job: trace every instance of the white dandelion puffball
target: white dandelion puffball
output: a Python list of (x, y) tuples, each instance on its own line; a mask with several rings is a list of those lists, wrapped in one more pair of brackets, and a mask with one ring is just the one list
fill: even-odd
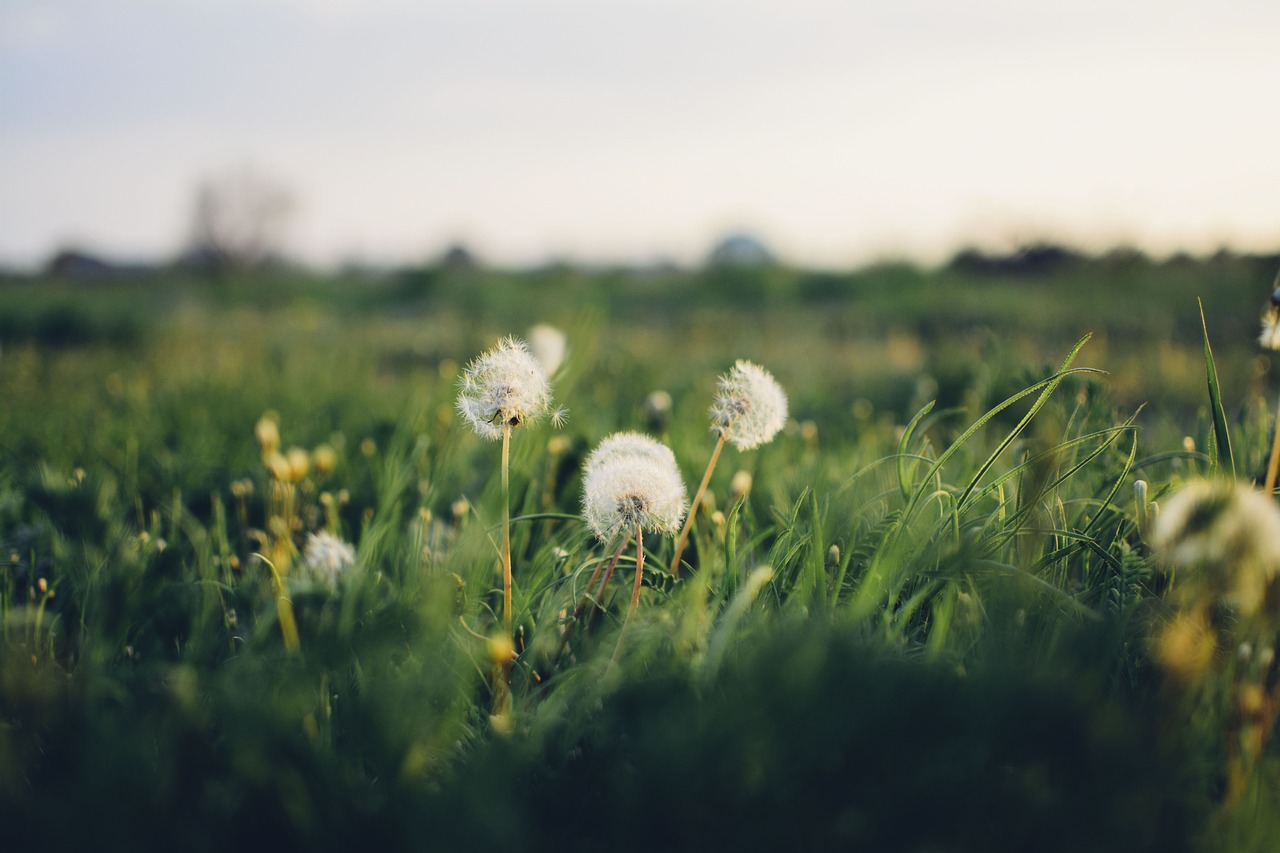
[(740, 450), (748, 450), (769, 442), (785, 424), (788, 412), (787, 398), (784, 391), (768, 371), (746, 360), (738, 360), (731, 370), (719, 378), (717, 393), (711, 409), (712, 432), (732, 443)]
[(332, 589), (336, 589), (340, 577), (344, 570), (355, 564), (355, 550), (353, 546), (327, 531), (308, 534), (303, 552), (303, 564), (312, 576)]
[(542, 366), (523, 341), (509, 337), (502, 340), (493, 348), (471, 362), (463, 371), (457, 403), (458, 410), (479, 436), (490, 439), (501, 439), (505, 428), (533, 422), (548, 412), (551, 401), (549, 382)]
[(1238, 483), (1196, 481), (1188, 484), (1170, 497), (1160, 510), (1152, 529), (1151, 545), (1167, 567), (1201, 573), (1205, 582), (1223, 595), (1225, 601), (1243, 614), (1253, 614), (1261, 607), (1268, 585), (1280, 570), (1280, 508), (1262, 492)]
[(640, 529), (670, 535), (680, 530), (687, 505), (685, 487), (671, 449), (655, 440), (637, 433), (623, 432), (605, 438), (590, 455), (584, 466), (583, 514), (598, 539), (607, 541), (620, 532)]
[(541, 323), (530, 328), (527, 333), (530, 351), (542, 366), (546, 375), (553, 376), (565, 359), (567, 348), (567, 340), (564, 332), (550, 325)]

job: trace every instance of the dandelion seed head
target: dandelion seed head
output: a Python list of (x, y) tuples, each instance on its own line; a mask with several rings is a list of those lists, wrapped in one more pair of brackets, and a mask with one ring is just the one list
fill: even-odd
[(624, 432), (610, 435), (590, 454), (584, 466), (583, 514), (596, 536), (607, 541), (620, 532), (638, 528), (666, 535), (679, 531), (687, 506), (685, 488), (673, 454), (665, 445), (637, 433)]
[(788, 411), (787, 399), (784, 391), (768, 371), (746, 360), (738, 360), (731, 370), (719, 378), (717, 393), (710, 411), (713, 433), (724, 438), (740, 450), (748, 450), (769, 442), (785, 424)]
[(1275, 350), (1280, 350), (1280, 305), (1277, 304), (1274, 293), (1271, 299), (1264, 308), (1262, 316), (1262, 329), (1258, 339), (1259, 345), (1266, 349)]
[(466, 367), (460, 380), (457, 409), (479, 436), (489, 439), (501, 439), (505, 427), (514, 427), (534, 422), (548, 413), (551, 401), (549, 382), (542, 366), (523, 341), (509, 337), (502, 340), (493, 348), (474, 360)]
[(1280, 509), (1265, 494), (1238, 483), (1195, 481), (1187, 485), (1170, 497), (1160, 511), (1152, 528), (1151, 545), (1166, 567), (1191, 573), (1185, 589), (1206, 591), (1245, 616), (1258, 612), (1266, 596), (1268, 586), (1280, 571)]
[(341, 575), (344, 571), (355, 564), (355, 550), (353, 546), (327, 531), (308, 534), (303, 553), (303, 565), (311, 576), (331, 589), (336, 589)]

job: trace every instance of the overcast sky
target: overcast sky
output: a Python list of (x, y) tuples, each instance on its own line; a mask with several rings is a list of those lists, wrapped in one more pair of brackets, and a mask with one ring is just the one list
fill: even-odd
[(39, 264), (57, 247), (80, 246), (119, 257), (172, 256), (185, 240), (195, 186), (204, 178), (247, 165), (292, 189), (299, 203), (287, 237), (290, 252), (316, 262), (421, 260), (460, 239), (491, 261), (700, 259), (713, 239), (732, 229), (750, 229), (795, 263), (840, 267), (894, 254), (934, 261), (973, 239), (994, 247), (1046, 236), (1095, 248), (1126, 241), (1154, 251), (1280, 247), (1280, 1), (1074, 0), (1070, 2), (918, 0), (546, 0), (0, 0), (0, 264)]

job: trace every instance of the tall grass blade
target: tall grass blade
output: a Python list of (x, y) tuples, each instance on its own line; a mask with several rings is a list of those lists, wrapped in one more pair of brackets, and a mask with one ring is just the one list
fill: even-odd
[(1210, 459), (1211, 469), (1215, 471), (1223, 467), (1223, 460), (1232, 478), (1237, 476), (1228, 427), (1222, 402), (1221, 393), (1215, 362), (1209, 338), (1203, 304), (1197, 299), (1202, 324), (1204, 356), (1214, 439), (1210, 446)]

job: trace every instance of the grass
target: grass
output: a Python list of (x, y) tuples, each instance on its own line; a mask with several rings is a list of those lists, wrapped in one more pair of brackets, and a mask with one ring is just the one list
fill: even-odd
[[(117, 282), (90, 289), (44, 281), (6, 282), (0, 294), (0, 746), (0, 830), (18, 845), (335, 848), (758, 848), (1140, 850), (1265, 850), (1276, 829), (1277, 761), (1266, 752), (1240, 805), (1223, 811), (1230, 684), (1196, 699), (1171, 688), (1150, 650), (1172, 611), (1133, 494), (1139, 478), (1157, 504), (1188, 479), (1228, 469), (1261, 480), (1270, 444), (1269, 381), (1248, 333), (1273, 271), (1221, 259), (1186, 268), (1092, 269), (1049, 282), (983, 279), (890, 265), (844, 276), (780, 270), (642, 279), (617, 273), (426, 271), (374, 282), (307, 278)], [(648, 534), (640, 604), (616, 663), (609, 664), (630, 600), (634, 553), (624, 554), (609, 590), (562, 644), (567, 620), (607, 551), (579, 516), (581, 460), (611, 430), (648, 429), (672, 447), (688, 485), (702, 474), (713, 446), (706, 414), (716, 377), (741, 356), (765, 365), (789, 392), (793, 419), (773, 443), (744, 454), (726, 447), (692, 529), (686, 577), (671, 578), (672, 541)], [(553, 384), (571, 419), (563, 431), (528, 425), (511, 445), (510, 496), (516, 651), (509, 718), (492, 719), (503, 653), (500, 460), (453, 413), (458, 367), (503, 335), (544, 320), (567, 330), (571, 356)], [(283, 582), (298, 641), (291, 650), (263, 547), (328, 525), (358, 548), (336, 592), (290, 569)], [(272, 531), (272, 484), (253, 434), (265, 411), (277, 415), (283, 446), (334, 446), (338, 466), (296, 485), (298, 531)], [(674, 398), (669, 417), (646, 415), (643, 399), (659, 388)], [(729, 488), (738, 471), (752, 474), (749, 492)], [(1216, 374), (1206, 386), (1206, 339)]]

